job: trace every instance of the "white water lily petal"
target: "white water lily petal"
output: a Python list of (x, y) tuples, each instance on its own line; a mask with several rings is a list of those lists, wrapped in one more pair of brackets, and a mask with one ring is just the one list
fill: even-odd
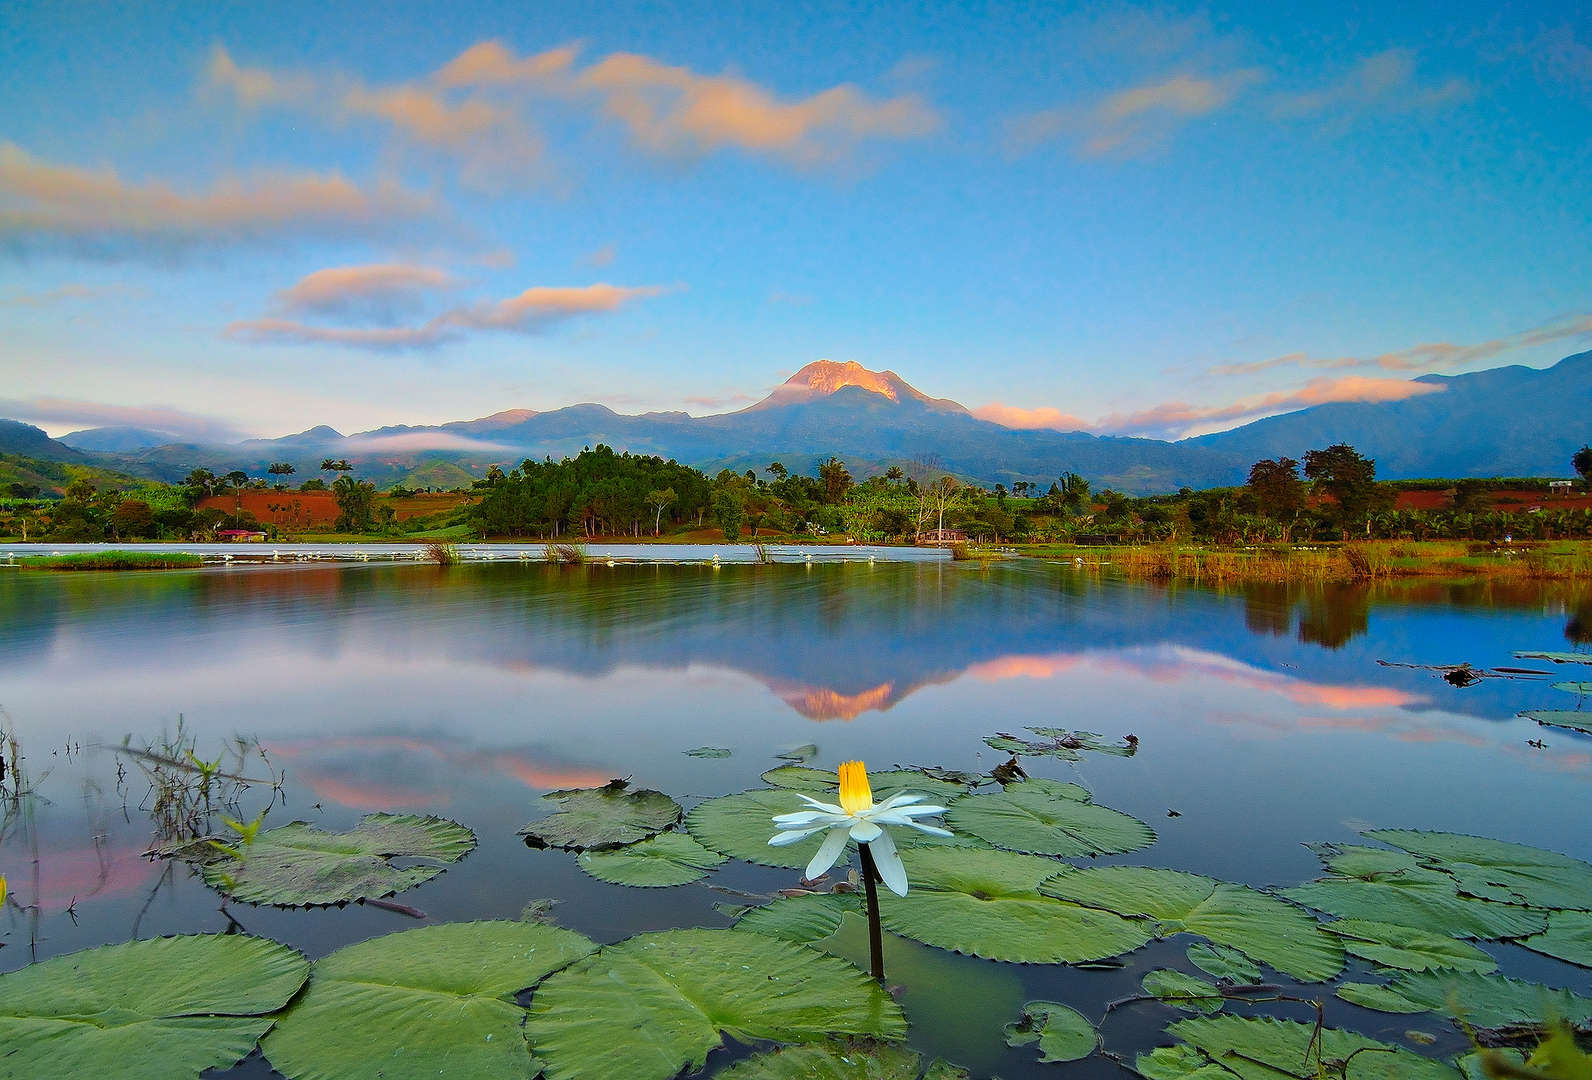
[(786, 846), (797, 842), (823, 830), (828, 826), (819, 826), (805, 829), (780, 832), (768, 841), (771, 846)]
[(914, 819), (916, 815), (909, 815), (908, 811), (898, 810), (879, 814), (869, 814), (867, 819), (880, 824), (895, 825), (916, 825), (917, 823)]
[(826, 803), (813, 798), (805, 794), (797, 792), (798, 796), (812, 807), (823, 812), (840, 816), (847, 816), (845, 810), (837, 804)]
[(950, 837), (954, 835), (950, 830), (913, 821), (908, 821), (903, 823), (925, 833), (945, 837)]
[(837, 862), (845, 848), (848, 838), (848, 830), (837, 827), (831, 829), (804, 872), (805, 879), (812, 881), (827, 871)]
[(914, 805), (895, 809), (891, 812), (907, 816), (925, 816), (945, 813), (946, 807), (937, 805)]
[(874, 841), (883, 834), (883, 829), (871, 820), (861, 819), (851, 826), (849, 832), (850, 838), (860, 843), (869, 843)]
[(874, 810), (888, 810), (900, 806), (920, 802), (927, 796), (904, 792), (900, 792), (875, 805)]
[[(782, 826), (799, 826), (808, 825), (833, 816), (814, 810), (809, 810), (774, 816), (772, 819), (775, 824)], [(830, 825), (834, 822), (826, 822)]]
[(879, 838), (868, 845), (876, 867), (883, 882), (892, 892), (899, 896), (907, 896), (908, 884), (905, 869), (894, 842), (888, 833), (881, 830)]

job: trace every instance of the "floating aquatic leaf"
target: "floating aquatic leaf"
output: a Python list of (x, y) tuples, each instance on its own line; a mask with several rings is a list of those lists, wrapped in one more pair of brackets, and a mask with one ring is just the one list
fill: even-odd
[(1307, 912), (1278, 898), (1247, 887), (1181, 871), (1143, 867), (1117, 866), (1066, 871), (1049, 879), (1040, 887), (1043, 893), (1123, 915), (1153, 921), (1152, 933), (1159, 938), (1186, 931), (1238, 949), (1252, 958), (1306, 982), (1323, 981), (1337, 975), (1344, 963), (1343, 949)]
[(1566, 663), (1592, 664), (1592, 653), (1541, 651), (1516, 651), (1513, 655), (1520, 659), (1539, 659), (1561, 664)]
[(912, 891), (905, 897), (881, 897), (881, 921), (892, 931), (938, 947), (990, 959), (1023, 963), (1075, 963), (1098, 960), (1138, 948), (1151, 937), (1147, 926), (1114, 914), (1043, 896), (1037, 887), (1061, 865), (1051, 859), (986, 849), (920, 847), (902, 851)]
[[(936, 799), (949, 799), (966, 793), (969, 785), (937, 778), (915, 769), (897, 769), (867, 773), (874, 800), (878, 801), (900, 792), (907, 791), (930, 796)], [(821, 798), (833, 794), (838, 787), (838, 774), (834, 771), (817, 769), (805, 766), (789, 765), (773, 768), (763, 773), (761, 778), (770, 785), (798, 791)]]
[(1261, 974), (1259, 967), (1239, 950), (1230, 947), (1204, 942), (1196, 942), (1187, 949), (1186, 955), (1193, 965), (1222, 982), (1244, 985), (1256, 983), (1260, 980)]
[(1139, 1055), (1134, 1066), (1136, 1072), (1148, 1080), (1232, 1080), (1234, 1074), (1222, 1066), (1214, 1063), (1199, 1050), (1183, 1042), (1169, 1047), (1158, 1047), (1145, 1054)]
[(206, 934), (135, 941), (64, 955), (0, 976), (0, 1075), (9, 1080), (92, 1077), (96, 1080), (194, 1079), (207, 1069), (227, 1069), (245, 1057), (271, 1026), (273, 1017), (301, 987), (310, 969), (297, 951), (264, 939), (243, 935)]
[(735, 858), (765, 866), (804, 870), (823, 841), (824, 835), (818, 834), (788, 846), (774, 847), (767, 843), (777, 830), (771, 820), (774, 815), (796, 812), (805, 806), (791, 789), (770, 788), (753, 790), (706, 800), (686, 814), (685, 825), (692, 837), (707, 848)]
[(1497, 964), (1492, 957), (1478, 948), (1451, 936), (1406, 926), (1355, 919), (1323, 923), (1324, 930), (1339, 937), (1348, 952), (1386, 967), (1412, 971), (1445, 968), (1482, 972), (1496, 970)]
[(688, 835), (677, 832), (665, 832), (639, 842), (614, 849), (584, 851), (577, 857), (577, 864), (592, 876), (614, 884), (638, 887), (663, 887), (685, 884), (702, 878), (713, 868), (727, 861), (725, 856), (703, 847)]
[[(242, 902), (280, 906), (321, 906), (387, 897), (422, 883), (441, 873), (476, 846), (473, 832), (459, 823), (435, 816), (367, 814), (354, 829), (339, 833), (328, 833), (302, 820), (257, 835), (251, 844), (238, 844), (224, 852), (213, 847), (204, 858), (202, 873), (205, 883)], [(393, 858), (422, 858), (435, 861), (432, 865), (393, 866)]]
[(817, 757), (819, 751), (817, 745), (809, 743), (774, 754), (776, 759), (801, 763), (810, 761)]
[(1592, 681), (1572, 681), (1570, 682), (1558, 682), (1551, 685), (1553, 689), (1579, 695), (1592, 694)]
[(1366, 832), (1366, 836), (1410, 852), (1455, 877), (1463, 894), (1504, 903), (1516, 903), (1548, 908), (1592, 909), (1592, 864), (1557, 853), (1525, 845), (1455, 833), (1386, 829)]
[(706, 746), (702, 746), (684, 752), (686, 756), (697, 758), (718, 759), (728, 758), (732, 756), (732, 750), (728, 748)]
[(1489, 1029), (1510, 1026), (1536, 1027), (1552, 1019), (1583, 1026), (1592, 1021), (1592, 1000), (1564, 991), (1495, 974), (1439, 970), (1403, 973), (1384, 986), (1351, 983), (1340, 986), (1337, 996), (1365, 1007), (1390, 1012), (1434, 1012), (1460, 1020), (1475, 1027)]
[(1592, 714), (1584, 711), (1552, 710), (1529, 710), (1518, 715), (1535, 721), (1541, 725), (1560, 728), (1586, 734), (1592, 734)]
[(997, 846), (1026, 853), (1066, 856), (1087, 856), (1134, 851), (1153, 843), (1156, 835), (1148, 825), (1119, 811), (1091, 803), (1087, 793), (1077, 786), (1036, 779), (1006, 785), (1001, 791), (968, 795), (955, 799), (947, 809), (946, 821), (954, 832), (973, 835)]
[(1219, 989), (1213, 984), (1196, 976), (1172, 969), (1157, 969), (1146, 973), (1141, 982), (1141, 989), (1144, 993), (1185, 1011), (1209, 1014), (1219, 1012), (1223, 1007), (1225, 1000)]
[(438, 925), (386, 935), (340, 949), (316, 962), (308, 989), (284, 1014), (261, 1048), (273, 1067), (292, 1080), (407, 1080), (443, 1076), (470, 1077), (474, 1080), (528, 1080), (539, 1071), (522, 1031), (526, 1011), (514, 1000), (516, 994), (596, 948), (595, 943), (569, 930), (521, 922), (486, 921)]
[(1004, 1026), (1007, 1046), (1020, 1047), (1038, 1042), (1040, 1063), (1078, 1061), (1092, 1054), (1099, 1045), (1099, 1034), (1084, 1016), (1067, 1006), (1049, 1001), (1031, 1001), (1024, 1004), (1022, 1015), (1018, 1021)]
[(830, 936), (836, 932), (847, 913), (862, 913), (862, 898), (858, 894), (822, 893), (776, 900), (770, 904), (749, 909), (735, 924), (735, 929), (751, 931), (793, 942), (810, 943)]
[(1582, 967), (1592, 968), (1592, 913), (1576, 911), (1554, 911), (1549, 916), (1547, 929), (1544, 933), (1523, 939), (1519, 943), (1530, 949)]
[(641, 935), (604, 948), (546, 980), (533, 995), (525, 1031), (550, 1080), (572, 1080), (576, 1077), (622, 1077), (626, 1080), (667, 1080), (688, 1067), (700, 1067), (721, 1040), (721, 1030), (741, 1040), (767, 1039), (788, 1042), (821, 1042), (833, 1035), (898, 1039), (906, 1033), (902, 1011), (879, 986), (851, 964), (800, 945), (747, 932), (719, 930), (678, 930)]
[(1454, 936), (1487, 940), (1518, 937), (1540, 932), (1547, 925), (1545, 912), (1460, 896), (1456, 880), (1447, 874), (1419, 865), (1410, 854), (1356, 846), (1317, 846), (1317, 852), (1327, 854), (1328, 866), (1338, 874), (1281, 891), (1283, 897), (1341, 918), (1353, 918), (1425, 929), (1439, 929)]
[(1185, 1077), (1237, 1077), (1243, 1080), (1278, 1080), (1283, 1077), (1311, 1080), (1321, 1076), (1348, 1076), (1354, 1080), (1461, 1080), (1458, 1072), (1446, 1064), (1353, 1032), (1294, 1021), (1226, 1015), (1182, 1020), (1171, 1025), (1166, 1031), (1203, 1054), (1206, 1062), (1226, 1070), (1218, 1073), (1199, 1073), (1200, 1065), (1183, 1072), (1167, 1071), (1169, 1061), (1182, 1068), (1194, 1064), (1192, 1057), (1165, 1055), (1153, 1061), (1157, 1052), (1139, 1057), (1135, 1068), (1153, 1080), (1174, 1080)]
[(618, 847), (648, 838), (678, 823), (681, 818), (681, 807), (672, 799), (660, 792), (648, 789), (627, 792), (628, 781), (615, 780), (601, 787), (550, 792), (542, 797), (557, 803), (558, 809), (545, 818), (523, 826), (518, 832), (534, 845), (582, 850)]
[(984, 738), (985, 744), (998, 751), (1023, 756), (1048, 756), (1068, 761), (1080, 761), (1082, 752), (1089, 751), (1124, 757), (1133, 756), (1137, 751), (1137, 739), (1126, 739), (1121, 743), (1110, 743), (1099, 733), (1047, 727), (1028, 727), (1028, 732), (1041, 737), (1038, 741), (1003, 732)]
[[(826, 1044), (785, 1047), (751, 1057), (715, 1074), (715, 1080), (919, 1080), (921, 1060), (917, 1053), (899, 1045), (876, 1043), (828, 1043)], [(957, 1072), (931, 1071), (923, 1080), (955, 1077)], [(942, 1069), (943, 1063), (935, 1062)]]
[(987, 782), (987, 776), (962, 770), (949, 769), (937, 766), (910, 766), (906, 771), (917, 772), (929, 778), (969, 788), (977, 787)]

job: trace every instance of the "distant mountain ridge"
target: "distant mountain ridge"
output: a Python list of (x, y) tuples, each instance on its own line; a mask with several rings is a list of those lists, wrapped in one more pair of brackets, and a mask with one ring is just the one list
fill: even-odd
[(510, 466), (526, 458), (564, 457), (601, 442), (629, 452), (667, 456), (707, 471), (761, 469), (774, 460), (808, 473), (833, 454), (860, 476), (915, 462), (988, 485), (1025, 480), (1045, 485), (1064, 472), (1078, 472), (1096, 485), (1141, 494), (1242, 482), (1252, 462), (1346, 441), (1376, 460), (1381, 478), (1567, 474), (1573, 450), (1592, 439), (1592, 351), (1541, 370), (1514, 366), (1455, 376), (1428, 375), (1419, 379), (1442, 390), (1396, 402), (1321, 405), (1180, 442), (1072, 432), (1009, 429), (975, 417), (956, 401), (924, 395), (892, 371), (874, 372), (858, 364), (820, 361), (807, 365), (761, 401), (735, 412), (697, 417), (679, 411), (626, 415), (592, 402), (546, 411), (510, 409), (477, 419), (424, 426), (395, 425), (346, 436), (324, 424), (293, 435), (226, 445), (136, 445), (139, 429), (91, 429), (71, 435), (80, 450), (25, 424), (0, 420), (0, 452), (26, 442), (45, 460), (87, 460), (132, 473), (176, 481), (196, 467), (261, 475), (270, 462), (289, 461), (301, 476), (314, 475), (323, 458), (347, 458), (363, 477), (385, 484), (401, 480), (423, 485), (483, 473), (490, 464)]

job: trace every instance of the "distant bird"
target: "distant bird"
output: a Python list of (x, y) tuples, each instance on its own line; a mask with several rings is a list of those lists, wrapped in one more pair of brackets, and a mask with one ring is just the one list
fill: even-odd
[(1181, 812), (1171, 809), (1167, 809), (1167, 817), (1172, 818), (1182, 817)]

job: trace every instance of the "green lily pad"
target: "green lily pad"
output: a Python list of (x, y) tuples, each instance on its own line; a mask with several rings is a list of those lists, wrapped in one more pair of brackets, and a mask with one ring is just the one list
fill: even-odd
[[(230, 853), (212, 849), (206, 856), (201, 871), (206, 884), (242, 902), (288, 907), (340, 904), (390, 896), (434, 878), (475, 847), (475, 834), (462, 824), (438, 817), (378, 813), (366, 815), (354, 829), (339, 833), (327, 833), (302, 820), (259, 834), (251, 844), (234, 844)], [(393, 858), (421, 858), (434, 861), (431, 865), (393, 866)]]
[(615, 780), (599, 788), (563, 790), (548, 793), (542, 797), (558, 804), (558, 809), (545, 818), (522, 826), (519, 831), (532, 845), (580, 850), (614, 848), (646, 839), (678, 823), (681, 819), (681, 806), (662, 792), (648, 789), (627, 792), (628, 781)]
[[(903, 1046), (877, 1043), (833, 1043), (786, 1047), (751, 1057), (715, 1074), (715, 1080), (920, 1080), (921, 1056)], [(960, 1070), (946, 1071), (945, 1063), (936, 1061), (922, 1080), (947, 1080), (968, 1075)]]
[(261, 1049), (274, 1067), (291, 1080), (402, 1080), (457, 1075), (479, 1080), (530, 1080), (539, 1070), (522, 1030), (526, 1014), (514, 995), (596, 948), (595, 943), (574, 932), (546, 925), (501, 920), (438, 925), (386, 935), (340, 949), (316, 962), (307, 990), (283, 1015)]
[(1579, 681), (1577, 682), (1560, 682), (1552, 684), (1553, 689), (1580, 695), (1592, 694), (1592, 681)]
[(273, 1015), (303, 986), (310, 964), (295, 950), (264, 939), (243, 935), (207, 934), (134, 941), (56, 957), (0, 976), (0, 1075), (8, 1080), (91, 1077), (96, 1080), (195, 1079), (206, 1069), (228, 1069), (249, 1054), (274, 1021)]
[(862, 896), (836, 892), (778, 899), (766, 905), (749, 909), (735, 924), (734, 929), (745, 930), (799, 943), (810, 943), (834, 935), (846, 914), (863, 912)]
[(1078, 963), (1103, 959), (1141, 947), (1152, 936), (1141, 922), (1045, 896), (1037, 887), (1062, 864), (1047, 858), (986, 849), (920, 847), (901, 851), (911, 889), (907, 897), (881, 896), (881, 922), (890, 930), (924, 943), (983, 958), (1020, 963)]
[(1097, 752), (1115, 756), (1132, 757), (1137, 751), (1137, 744), (1125, 741), (1121, 743), (1108, 742), (1100, 733), (1048, 727), (1030, 727), (1025, 729), (1041, 738), (1034, 740), (1003, 732), (984, 738), (985, 744), (995, 750), (1021, 756), (1046, 756), (1073, 762), (1080, 761), (1083, 752)]
[(1592, 913), (1576, 911), (1556, 911), (1549, 914), (1547, 929), (1544, 933), (1523, 939), (1518, 943), (1529, 949), (1583, 967), (1592, 968)]
[(702, 878), (713, 868), (729, 860), (725, 856), (703, 847), (688, 835), (677, 832), (665, 832), (639, 842), (615, 849), (585, 851), (578, 856), (577, 862), (584, 871), (601, 880), (616, 884), (637, 887), (664, 887), (685, 884)]
[(1592, 714), (1584, 711), (1554, 710), (1531, 710), (1520, 713), (1520, 716), (1536, 721), (1540, 725), (1554, 727), (1586, 734), (1592, 734)]
[(1332, 979), (1343, 968), (1344, 950), (1307, 912), (1278, 898), (1247, 887), (1181, 871), (1143, 867), (1119, 866), (1072, 870), (1048, 879), (1040, 888), (1044, 894), (1152, 922), (1154, 936), (1163, 937), (1186, 931), (1238, 949), (1252, 958), (1307, 983)]
[(1041, 1063), (1076, 1061), (1089, 1056), (1099, 1046), (1099, 1036), (1092, 1024), (1081, 1014), (1065, 1005), (1046, 1001), (1031, 1001), (1024, 1004), (1021, 1019), (1004, 1027), (1007, 1046), (1018, 1047), (1037, 1043)]
[(1146, 994), (1184, 1011), (1209, 1014), (1221, 1011), (1226, 1001), (1216, 985), (1194, 975), (1172, 969), (1155, 969), (1145, 974), (1141, 982), (1141, 990)]
[(705, 847), (729, 856), (760, 865), (804, 870), (826, 835), (821, 832), (789, 846), (775, 847), (768, 843), (778, 830), (771, 820), (774, 815), (794, 812), (805, 806), (791, 789), (772, 788), (753, 790), (706, 800), (694, 807), (685, 817), (685, 827), (692, 837)]
[(833, 1035), (899, 1039), (906, 1033), (902, 1010), (879, 986), (851, 964), (800, 945), (747, 932), (716, 930), (678, 930), (641, 935), (604, 948), (544, 981), (532, 997), (526, 1032), (550, 1080), (573, 1080), (577, 1077), (623, 1077), (627, 1080), (669, 1080), (685, 1068), (699, 1068), (721, 1040), (721, 1030), (742, 1041), (823, 1042)]
[[(943, 800), (962, 795), (968, 790), (968, 785), (938, 778), (918, 769), (898, 769), (868, 773), (869, 787), (876, 802), (901, 792), (911, 792)], [(814, 797), (832, 801), (838, 788), (838, 774), (834, 771), (817, 769), (802, 765), (784, 765), (765, 771), (761, 776), (764, 782), (776, 787), (799, 791)]]
[(1390, 1012), (1436, 1012), (1476, 1027), (1489, 1029), (1510, 1026), (1539, 1027), (1549, 1021), (1564, 1021), (1581, 1027), (1592, 1021), (1592, 1000), (1564, 990), (1486, 973), (1438, 970), (1402, 973), (1386, 985), (1348, 983), (1338, 988), (1338, 996), (1363, 1007)]
[(1472, 945), (1451, 936), (1399, 925), (1355, 919), (1322, 923), (1322, 929), (1340, 938), (1344, 947), (1349, 953), (1385, 967), (1413, 971), (1444, 968), (1482, 972), (1496, 970), (1497, 964), (1493, 957)]
[(1279, 891), (1284, 897), (1335, 916), (1427, 929), (1439, 929), (1456, 937), (1490, 940), (1519, 937), (1543, 931), (1547, 923), (1544, 912), (1459, 895), (1457, 881), (1446, 873), (1418, 865), (1408, 853), (1362, 848), (1342, 848), (1340, 854), (1329, 858), (1329, 866), (1339, 874)]
[(1140, 1056), (1135, 1068), (1155, 1080), (1189, 1077), (1223, 1076), (1243, 1080), (1278, 1080), (1283, 1077), (1310, 1080), (1323, 1076), (1348, 1076), (1355, 1080), (1460, 1080), (1460, 1075), (1452, 1066), (1352, 1032), (1293, 1021), (1223, 1015), (1177, 1021), (1166, 1031), (1201, 1053), (1207, 1063), (1227, 1070), (1222, 1073), (1201, 1073), (1196, 1070), (1181, 1072), (1164, 1071), (1168, 1060), (1190, 1066), (1197, 1060), (1185, 1055), (1173, 1060), (1169, 1054), (1154, 1062), (1145, 1061), (1155, 1054)]
[(1405, 850), (1432, 863), (1455, 878), (1463, 894), (1504, 903), (1515, 903), (1547, 908), (1592, 909), (1592, 864), (1557, 853), (1526, 845), (1455, 833), (1387, 829), (1365, 832), (1365, 836)]
[(684, 752), (686, 756), (708, 759), (722, 759), (731, 757), (733, 752), (729, 748), (702, 746)]
[(956, 799), (947, 808), (946, 821), (955, 832), (969, 834), (1002, 848), (1026, 853), (1065, 856), (1088, 856), (1136, 851), (1154, 842), (1155, 834), (1149, 826), (1125, 813), (1091, 803), (1087, 792), (1073, 785), (1033, 778), (987, 794), (969, 794)]
[(816, 744), (808, 743), (779, 752), (774, 755), (776, 759), (801, 763), (810, 761), (817, 757), (819, 751)]
[(1253, 984), (1260, 981), (1261, 973), (1259, 966), (1237, 949), (1205, 942), (1196, 942), (1187, 949), (1186, 954), (1189, 961), (1196, 967), (1222, 982), (1243, 985)]
[(1133, 1069), (1147, 1080), (1232, 1080), (1234, 1073), (1215, 1063), (1198, 1049), (1181, 1042), (1169, 1047), (1157, 1047), (1145, 1054), (1138, 1055)]
[(1545, 651), (1516, 651), (1513, 655), (1520, 659), (1533, 659), (1544, 660), (1556, 663), (1569, 663), (1592, 664), (1592, 653), (1585, 653)]

